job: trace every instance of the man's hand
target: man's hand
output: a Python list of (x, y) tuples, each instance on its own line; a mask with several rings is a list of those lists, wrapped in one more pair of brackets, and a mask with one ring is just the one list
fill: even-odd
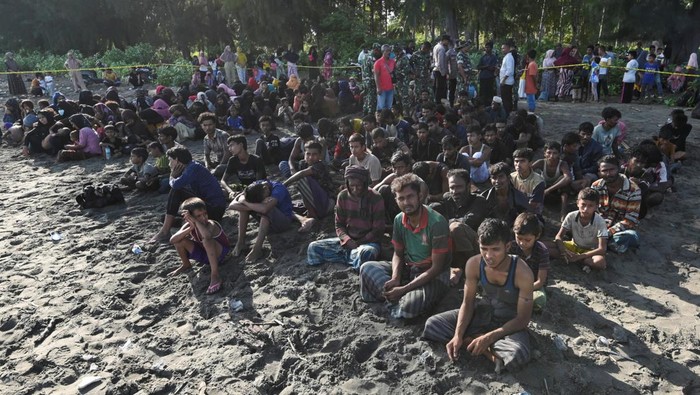
[(484, 353), (491, 346), (493, 342), (488, 334), (477, 337), (471, 341), (469, 345), (467, 345), (467, 350), (471, 352), (473, 356), (480, 355)]
[(355, 240), (351, 239), (349, 240), (342, 246), (346, 249), (352, 250), (358, 248), (358, 244)]
[(182, 217), (183, 215), (183, 220), (189, 223), (190, 227), (193, 228), (195, 227), (195, 221), (193, 217), (191, 215), (188, 210), (183, 210), (181, 213)]
[[(400, 286), (397, 285), (392, 287), (390, 290), (386, 290), (386, 283), (385, 286), (385, 291), (383, 295), (386, 299), (392, 302), (397, 302), (406, 292), (405, 293), (404, 287)], [(387, 284), (392, 281), (391, 279)]]
[(460, 350), (463, 345), (463, 339), (460, 337), (453, 337), (451, 341), (447, 343), (446, 348), (447, 354), (450, 360), (450, 361), (454, 362), (458, 359)]
[(400, 280), (396, 279), (391, 279), (385, 283), (383, 287), (384, 291), (386, 292), (391, 290), (396, 287), (400, 285)]
[(182, 174), (183, 170), (184, 172), (185, 165), (181, 163), (177, 163), (171, 168), (171, 172), (170, 176), (174, 178), (177, 177)]

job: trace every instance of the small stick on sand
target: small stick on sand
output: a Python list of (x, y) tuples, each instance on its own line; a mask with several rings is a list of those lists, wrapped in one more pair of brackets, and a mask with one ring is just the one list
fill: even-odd
[(61, 319), (56, 318), (52, 318), (49, 322), (48, 326), (45, 328), (39, 336), (34, 342), (35, 346), (39, 344), (45, 340), (54, 330), (57, 324), (60, 320)]
[(288, 342), (294, 353), (301, 359), (306, 362), (308, 362), (308, 359), (301, 355), (297, 350), (292, 341), (290, 337), (287, 337)]
[(543, 378), (546, 394), (546, 395), (550, 395), (547, 382), (546, 378)]

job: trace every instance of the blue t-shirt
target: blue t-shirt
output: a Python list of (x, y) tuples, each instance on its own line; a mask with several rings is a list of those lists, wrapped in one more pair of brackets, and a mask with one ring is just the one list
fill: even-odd
[(235, 130), (244, 129), (245, 129), (244, 123), (242, 117), (238, 116), (235, 117), (229, 116), (227, 118), (227, 123), (228, 127)]
[(198, 162), (192, 161), (187, 165), (182, 173), (178, 178), (170, 178), (170, 186), (175, 190), (187, 189), (193, 192), (193, 194), (203, 200), (212, 207), (226, 207), (226, 199), (218, 180), (213, 176), (209, 170)]
[(271, 197), (277, 199), (277, 203), (276, 207), (284, 214), (288, 217), (293, 218), (292, 203), (291, 197), (286, 187), (282, 183), (275, 181), (268, 181), (271, 185)]
[(654, 84), (656, 75), (655, 71), (659, 71), (659, 65), (655, 62), (647, 62), (645, 66), (646, 71), (643, 76), (642, 83), (643, 84)]

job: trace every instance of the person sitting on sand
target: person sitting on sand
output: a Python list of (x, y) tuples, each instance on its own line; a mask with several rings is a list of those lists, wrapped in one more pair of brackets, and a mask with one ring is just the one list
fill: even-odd
[(208, 217), (216, 221), (220, 221), (226, 209), (226, 199), (217, 179), (200, 163), (192, 160), (192, 155), (186, 147), (174, 147), (165, 152), (169, 159), (170, 175), (170, 189), (166, 207), (166, 213), (163, 224), (160, 230), (148, 243), (155, 243), (170, 239), (170, 230), (173, 226), (180, 204), (188, 198), (197, 197), (203, 200), (206, 204)]
[[(607, 267), (605, 256), (609, 234), (605, 219), (596, 212), (600, 201), (600, 197), (597, 191), (588, 187), (579, 192), (577, 198), (577, 205), (578, 209), (567, 214), (555, 238), (556, 248), (550, 248), (550, 254), (552, 258), (559, 258), (568, 263), (578, 263), (583, 265), (584, 270), (588, 271), (592, 268), (603, 270)], [(567, 234), (571, 234), (571, 240), (564, 240)]]
[(336, 187), (330, 174), (329, 169), (322, 160), (323, 150), (323, 146), (319, 143), (315, 141), (310, 141), (305, 144), (305, 159), (300, 162), (299, 170), (283, 183), (287, 188), (291, 185), (296, 184), (301, 195), (305, 207), (307, 211), (307, 217), (296, 215), (301, 223), (300, 233), (306, 233), (310, 231), (319, 219), (323, 219), (332, 213), (334, 204)]
[(592, 138), (594, 126), (589, 122), (584, 122), (579, 125), (578, 132), (581, 144), (578, 151), (579, 157), (579, 164), (584, 178), (578, 179), (573, 182), (574, 189), (581, 189), (585, 187), (590, 186), (592, 182), (598, 179), (598, 162), (603, 156), (603, 148), (601, 144)]
[(547, 283), (547, 279), (550, 268), (550, 254), (547, 245), (539, 240), (543, 232), (543, 225), (535, 214), (526, 212), (520, 214), (516, 219), (513, 227), (513, 231), (515, 235), (515, 242), (511, 243), (509, 254), (515, 255), (525, 262), (531, 270), (534, 276), (533, 293), (533, 305), (534, 311), (541, 311), (545, 306), (547, 299), (545, 287)]
[(599, 193), (600, 201), (598, 212), (605, 220), (610, 234), (608, 242), (608, 249), (622, 254), (630, 248), (635, 248), (639, 246), (639, 236), (635, 229), (638, 224), (642, 198), (640, 188), (632, 181), (620, 172), (620, 165), (618, 159), (613, 155), (606, 155), (599, 161), (599, 171), (601, 178), (593, 183), (591, 187)]
[(284, 160), (281, 139), (274, 132), (274, 125), (271, 117), (263, 114), (258, 121), (258, 126), (260, 133), (260, 138), (256, 140), (255, 154), (263, 160), (266, 165), (277, 164)]
[[(217, 128), (217, 119), (214, 113), (206, 112), (199, 115), (198, 121), (205, 133), (203, 141), (204, 151), (204, 160), (206, 168), (211, 170), (215, 177), (221, 177), (225, 171), (230, 156), (230, 152), (227, 148), (227, 141), (229, 134), (224, 131)], [(212, 154), (216, 157), (212, 158)]]
[(544, 148), (544, 159), (537, 160), (532, 165), (532, 169), (540, 174), (544, 179), (544, 198), (559, 196), (561, 203), (560, 217), (563, 219), (567, 212), (569, 188), (572, 180), (570, 168), (567, 162), (561, 159), (561, 144), (555, 141), (549, 141)]
[(328, 262), (350, 265), (354, 270), (359, 270), (363, 263), (378, 258), (380, 250), (380, 240), (384, 231), (384, 220), (385, 214), (384, 203), (381, 196), (369, 187), (369, 172), (364, 168), (357, 166), (348, 166), (345, 170), (345, 178), (346, 188), (338, 194), (335, 210), (335, 227), (337, 237), (315, 241), (309, 244), (307, 251), (307, 264), (314, 266)]
[(487, 201), (490, 208), (486, 217), (503, 219), (512, 226), (517, 216), (521, 213), (531, 209), (526, 195), (513, 187), (510, 181), (510, 168), (505, 162), (500, 162), (489, 166), (490, 181), (493, 187), (485, 191), (481, 194)]
[(434, 161), (423, 161), (419, 162), (415, 162), (412, 167), (412, 172), (422, 179), (428, 185), (428, 202), (439, 202), (443, 200), (445, 193), (449, 191), (447, 174), (448, 174), (449, 169), (447, 165), (443, 163)]
[(397, 151), (392, 156), (390, 160), (393, 172), (388, 175), (379, 183), (372, 188), (381, 195), (384, 203), (386, 223), (390, 227), (395, 217), (400, 213), (400, 210), (391, 191), (391, 184), (394, 179), (409, 173), (412, 171), (412, 164), (413, 164), (411, 156), (402, 151)]
[(291, 197), (287, 189), (282, 183), (268, 180), (260, 180), (246, 187), (244, 194), (240, 195), (229, 205), (229, 209), (236, 211), (239, 215), (237, 242), (232, 253), (235, 257), (240, 256), (244, 249), (247, 227), (251, 214), (259, 218), (259, 227), (255, 243), (252, 249), (246, 257), (245, 262), (251, 263), (262, 257), (262, 248), (264, 240), (270, 232), (279, 233), (287, 230), (291, 227), (294, 218)]
[(532, 167), (533, 151), (529, 148), (519, 148), (513, 154), (513, 159), (515, 170), (510, 176), (513, 187), (527, 196), (529, 201), (530, 209), (529, 211), (541, 215), (543, 211), (544, 203), (545, 181), (541, 175), (533, 171)]
[(136, 147), (131, 150), (130, 160), (133, 165), (120, 180), (120, 183), (128, 188), (135, 188), (142, 191), (147, 190), (155, 190), (158, 186), (158, 170), (152, 165), (146, 162), (148, 158), (148, 152), (146, 148), (140, 147)]
[(410, 155), (410, 150), (406, 144), (397, 137), (388, 137), (385, 129), (378, 127), (371, 131), (372, 145), (372, 154), (378, 158), (381, 164), (383, 169), (390, 167), (390, 159), (395, 152), (401, 151)]
[(299, 165), (299, 163), (304, 156), (304, 145), (308, 142), (315, 140), (313, 127), (307, 123), (300, 123), (296, 129), (298, 137), (295, 140), (291, 151), (287, 160), (280, 161), (278, 167), (283, 178), (289, 178), (292, 174), (296, 173)]
[[(426, 321), (422, 337), (427, 340), (446, 344), (447, 355), (452, 362), (456, 361), (466, 344), (466, 351), (475, 356), (484, 355), (496, 363), (496, 373), (503, 369), (514, 370), (523, 366), (531, 359), (530, 338), (527, 328), (533, 309), (533, 292), (534, 276), (526, 263), (515, 255), (508, 254), (512, 236), (511, 227), (504, 221), (488, 218), (478, 228), (478, 240), (481, 253), (467, 260), (463, 300), (460, 308), (432, 316)], [(481, 299), (477, 301), (477, 288), (482, 288)]]
[(267, 178), (266, 170), (263, 160), (254, 154), (249, 154), (247, 150), (247, 138), (243, 135), (234, 135), (227, 138), (227, 144), (231, 157), (228, 162), (227, 166), (221, 179), (221, 186), (227, 193), (230, 200), (234, 200), (243, 188), (259, 180), (263, 180)]
[(174, 245), (181, 260), (180, 267), (168, 274), (169, 278), (185, 272), (192, 268), (190, 258), (209, 266), (211, 270), (210, 284), (206, 291), (207, 295), (220, 291), (222, 284), (219, 272), (219, 267), (230, 250), (230, 244), (227, 236), (222, 227), (217, 221), (209, 219), (207, 209), (207, 204), (199, 198), (189, 198), (183, 202), (179, 209), (184, 221), (183, 227), (170, 238), (170, 243)]
[(372, 187), (379, 183), (382, 179), (382, 173), (383, 169), (379, 160), (376, 156), (367, 151), (365, 137), (358, 133), (354, 133), (349, 140), (349, 145), (352, 153), (348, 161), (349, 165), (359, 166), (368, 170), (370, 175), (371, 180), (370, 187)]
[(441, 152), (441, 147), (439, 143), (430, 138), (429, 128), (426, 123), (420, 122), (417, 126), (416, 137), (413, 141), (411, 147), (411, 155), (415, 161), (435, 161)]
[(478, 246), (476, 238), (476, 230), (485, 218), (489, 208), (485, 198), (471, 193), (470, 185), (470, 171), (463, 169), (452, 169), (447, 173), (449, 188), (449, 192), (445, 193), (443, 201), (431, 204), (432, 208), (445, 217), (449, 222), (450, 239), (452, 240), (452, 265), (450, 283), (455, 286), (461, 279), (466, 260), (478, 253)]
[(366, 302), (389, 302), (392, 316), (396, 318), (414, 318), (424, 314), (436, 305), (449, 290), (450, 265), (451, 257), (449, 246), (449, 227), (444, 217), (432, 209), (422, 204), (420, 196), (422, 180), (414, 174), (407, 174), (392, 181), (392, 191), (402, 212), (394, 220), (392, 236), (394, 251), (392, 262), (382, 261), (368, 261), (360, 267), (360, 292), (362, 300)]
[(612, 154), (619, 158), (621, 157), (618, 147), (622, 139), (621, 125), (620, 127), (619, 122), (622, 115), (620, 111), (612, 107), (607, 107), (602, 110), (603, 121), (594, 127), (592, 138), (603, 146), (603, 155), (608, 155)]
[(69, 122), (78, 132), (78, 139), (71, 144), (65, 145), (63, 150), (58, 151), (57, 162), (88, 159), (88, 158), (101, 155), (102, 153), (101, 147), (99, 146), (100, 138), (97, 132), (93, 129), (91, 124), (87, 117), (82, 114), (74, 114), (69, 118)]

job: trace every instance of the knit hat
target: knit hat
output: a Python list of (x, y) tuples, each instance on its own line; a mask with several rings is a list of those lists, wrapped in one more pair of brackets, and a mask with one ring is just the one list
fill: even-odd
[(360, 180), (366, 184), (369, 180), (369, 171), (362, 167), (354, 165), (346, 167), (345, 174), (345, 178), (355, 178)]

